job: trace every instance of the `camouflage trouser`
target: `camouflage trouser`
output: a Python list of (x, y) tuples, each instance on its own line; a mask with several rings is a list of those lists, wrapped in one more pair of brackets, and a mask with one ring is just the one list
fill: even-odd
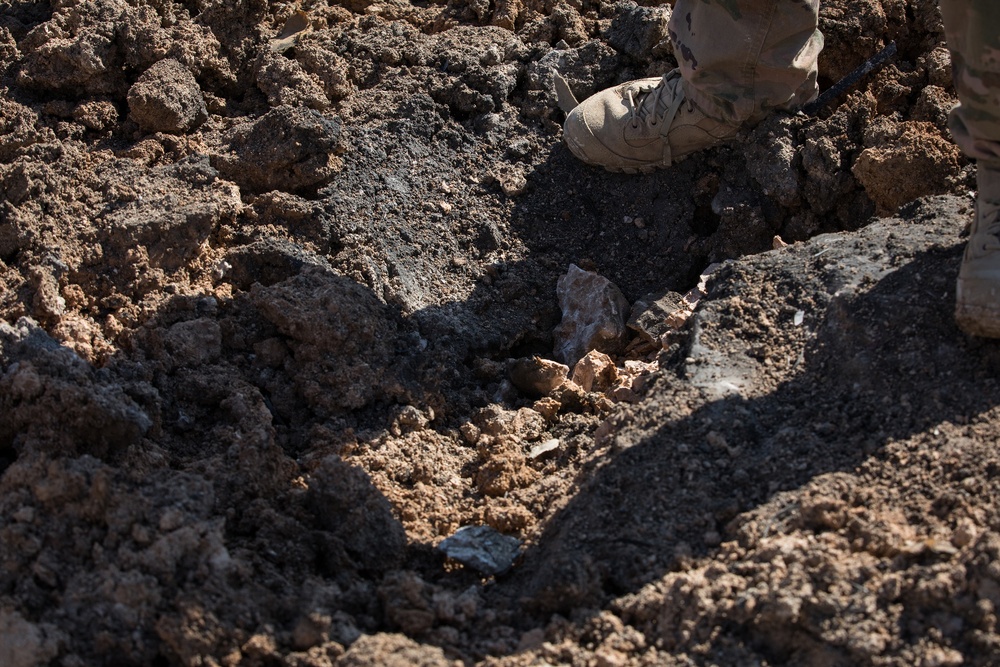
[(669, 31), (688, 96), (710, 115), (735, 123), (759, 121), (773, 109), (789, 109), (801, 106), (816, 95), (817, 59), (823, 44), (823, 38), (817, 28), (819, 0), (677, 0), (670, 20)]
[(940, 5), (952, 61), (953, 76), (960, 103), (951, 113), (949, 125), (955, 141), (967, 155), (994, 169), (1000, 169), (1000, 3), (996, 0), (941, 0)]
[[(820, 0), (676, 0), (669, 28), (688, 96), (712, 116), (738, 123), (759, 121), (774, 109), (792, 109), (802, 106), (816, 94), (817, 59), (824, 41), (817, 28)], [(1000, 0), (940, 0), (954, 71), (955, 82), (961, 104), (951, 114), (951, 128), (956, 141), (968, 156), (1000, 168)]]

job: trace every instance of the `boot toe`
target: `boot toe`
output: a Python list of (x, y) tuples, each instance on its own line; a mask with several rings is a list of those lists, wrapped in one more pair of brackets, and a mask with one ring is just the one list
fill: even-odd
[(611, 154), (598, 138), (587, 121), (587, 108), (583, 105), (579, 105), (567, 115), (564, 125), (564, 139), (571, 152), (580, 160), (590, 165), (601, 166), (606, 164)]

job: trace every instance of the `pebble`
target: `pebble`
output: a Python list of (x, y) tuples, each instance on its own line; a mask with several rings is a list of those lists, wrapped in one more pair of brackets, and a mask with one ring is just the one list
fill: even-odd
[(553, 438), (538, 444), (532, 447), (528, 454), (528, 459), (536, 459), (549, 452), (557, 450), (560, 445), (560, 439)]
[(518, 359), (510, 363), (507, 376), (517, 389), (527, 394), (539, 397), (547, 395), (565, 382), (569, 374), (569, 367), (558, 362), (536, 356)]
[(499, 574), (509, 569), (520, 552), (521, 541), (516, 538), (504, 535), (489, 526), (480, 525), (460, 527), (455, 533), (441, 542), (437, 548), (448, 557), (476, 570), (482, 574), (491, 575)]

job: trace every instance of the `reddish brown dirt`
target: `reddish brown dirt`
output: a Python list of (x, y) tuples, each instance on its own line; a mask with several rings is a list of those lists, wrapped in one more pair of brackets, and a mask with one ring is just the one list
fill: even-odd
[[(931, 0), (830, 0), (822, 8), (824, 87), (895, 39), (899, 50), (892, 62), (816, 117), (780, 115), (666, 172), (632, 178), (583, 167), (563, 147), (551, 72), (558, 68), (578, 95), (673, 66), (664, 31), (669, 8), (630, 3), (521, 1), (229, 3), (200, 0), (0, 1), (0, 664), (16, 667), (106, 665), (349, 667), (384, 665), (990, 665), (1000, 663), (999, 347), (961, 334), (952, 322), (953, 286), (972, 200), (973, 170), (946, 135), (946, 112), (955, 102), (936, 3)], [(712, 262), (724, 262), (688, 324), (654, 344), (636, 337), (615, 362), (631, 382), (592, 392), (564, 386), (541, 398), (518, 389), (509, 376), (518, 359), (553, 356), (557, 280), (572, 263), (613, 280), (631, 303), (664, 291), (686, 292)], [(523, 540), (523, 554), (509, 571), (487, 578), (442, 556), (434, 547), (461, 526), (482, 524)], [(299, 9), (307, 29), (289, 42), (272, 43)], [(532, 447), (556, 439), (556, 449), (532, 459)], [(770, 252), (776, 235), (791, 245)]]

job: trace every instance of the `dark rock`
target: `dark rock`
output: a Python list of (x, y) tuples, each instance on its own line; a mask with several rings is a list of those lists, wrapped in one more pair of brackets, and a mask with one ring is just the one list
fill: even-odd
[(195, 78), (185, 66), (173, 59), (166, 59), (158, 62), (148, 69), (129, 90), (127, 98), (131, 117), (146, 132), (160, 132), (183, 134), (198, 127), (209, 117), (202, 93)]
[(213, 156), (213, 165), (228, 178), (245, 188), (254, 191), (282, 190), (292, 192), (318, 188), (329, 182), (341, 166), (336, 156), (344, 151), (341, 121), (337, 116), (327, 117), (313, 110), (299, 107), (282, 106), (274, 109), (253, 122), (237, 127), (230, 139), (231, 152)]

